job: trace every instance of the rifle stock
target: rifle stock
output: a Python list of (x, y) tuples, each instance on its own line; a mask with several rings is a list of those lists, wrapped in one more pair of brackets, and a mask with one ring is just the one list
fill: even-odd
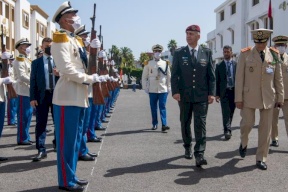
[[(92, 74), (97, 73), (98, 68), (97, 63), (98, 65), (97, 58), (97, 48), (94, 48), (90, 47), (90, 51), (88, 69), (88, 74)], [(98, 104), (100, 105), (105, 104), (104, 97), (102, 92), (101, 85), (99, 82), (97, 82), (92, 85), (93, 93), (93, 102), (94, 104)], [(92, 23), (91, 36), (91, 40), (95, 39), (97, 37), (96, 34), (97, 33), (95, 29), (96, 10), (96, 4), (94, 4), (94, 9), (93, 16), (91, 19)]]
[[(8, 69), (9, 68), (8, 65), (8, 59), (1, 59), (2, 61), (2, 67), (1, 76), (2, 78), (7, 77), (9, 76)], [(7, 89), (8, 99), (15, 98), (17, 97), (16, 91), (14, 89), (12, 85), (13, 84), (8, 84), (6, 85)], [(6, 47), (3, 41), (3, 25), (1, 25), (1, 32), (2, 30), (1, 39), (1, 43), (2, 53), (6, 51)]]

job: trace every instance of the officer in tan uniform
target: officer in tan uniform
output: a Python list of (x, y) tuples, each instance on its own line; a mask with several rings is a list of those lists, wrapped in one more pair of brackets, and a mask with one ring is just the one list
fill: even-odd
[[(284, 104), (282, 107), (283, 114), (284, 116), (286, 131), (288, 134), (288, 81), (287, 83), (288, 77), (288, 56), (286, 52), (288, 37), (280, 35), (273, 38), (272, 40), (274, 43), (275, 48), (279, 51), (280, 55), (280, 59), (282, 71), (283, 80), (284, 88)], [(271, 139), (272, 141), (271, 146), (279, 147), (278, 134), (278, 121), (280, 108), (276, 107), (275, 109), (274, 107), (272, 126), (271, 135)]]
[(240, 123), (241, 137), (241, 143), (239, 149), (240, 156), (244, 158), (246, 155), (249, 134), (255, 122), (255, 110), (259, 108), (260, 114), (260, 120), (258, 130), (258, 146), (256, 154), (256, 166), (260, 169), (265, 170), (267, 169), (266, 160), (268, 155), (270, 135), (272, 124), (273, 109), (275, 105), (281, 107), (284, 101), (282, 75), (282, 71), (280, 65), (278, 50), (274, 48), (267, 48), (267, 42), (272, 31), (273, 30), (262, 29), (252, 30), (255, 46), (242, 49), (240, 54), (236, 72), (235, 93), (235, 99), (236, 107), (241, 110), (241, 116), (242, 118)]
[(19, 55), (13, 63), (12, 62), (15, 81), (16, 81), (15, 90), (18, 96), (17, 125), (17, 141), (18, 145), (31, 145), (32, 143), (30, 139), (29, 131), (32, 114), (33, 110), (30, 104), (30, 95), (29, 91), (30, 87), (31, 60), (27, 58), (30, 53), (30, 46), (31, 44), (27, 38), (23, 38), (16, 42), (15, 47), (18, 51)]
[(81, 18), (76, 14), (78, 10), (73, 9), (69, 1), (65, 1), (58, 9), (54, 15), (53, 22), (57, 22), (61, 27), (60, 31), (53, 34), (53, 43), (51, 47), (51, 52), (53, 56), (56, 66), (59, 71), (60, 77), (55, 87), (53, 95), (53, 104), (55, 127), (57, 146), (57, 165), (59, 189), (69, 191), (85, 191), (83, 186), (88, 184), (88, 181), (78, 179), (76, 175), (76, 170), (80, 144), (82, 139), (83, 123), (85, 108), (89, 107), (88, 94), (88, 85), (97, 81), (99, 76), (95, 74), (90, 75), (86, 74), (86, 69), (85, 62), (81, 56), (81, 50), (83, 46), (75, 35), (74, 31), (81, 26)]
[(162, 125), (162, 132), (171, 129), (167, 126), (166, 113), (166, 103), (168, 94), (171, 90), (171, 86), (170, 82), (171, 76), (170, 68), (167, 62), (160, 59), (163, 48), (161, 45), (155, 44), (152, 48), (154, 54), (154, 58), (148, 62), (148, 64), (144, 67), (142, 75), (142, 83), (143, 89), (149, 95), (150, 101), (150, 105), (152, 117), (152, 126), (153, 124), (152, 130), (156, 130), (158, 125), (157, 112), (158, 101), (159, 103), (159, 107)]

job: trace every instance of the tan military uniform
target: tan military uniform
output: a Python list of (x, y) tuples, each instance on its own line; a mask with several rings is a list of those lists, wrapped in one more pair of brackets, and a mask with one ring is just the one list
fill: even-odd
[(167, 74), (168, 75), (164, 75), (158, 68), (161, 67), (164, 72), (168, 64), (165, 60), (164, 62), (161, 58), (159, 61), (155, 61), (155, 59), (152, 60), (150, 60), (146, 66), (145, 64), (142, 75), (142, 89), (144, 90), (148, 89), (149, 91), (149, 93), (163, 93), (168, 92), (169, 89), (171, 89), (171, 85), (170, 83), (171, 75), (170, 68), (168, 65)]
[(29, 91), (30, 87), (30, 82), (31, 64), (31, 60), (20, 54), (13, 62), (13, 66), (14, 80), (16, 81), (14, 85), (14, 88), (17, 94), (18, 95), (25, 96), (29, 97), (30, 95)]
[[(287, 84), (288, 78), (288, 57), (287, 53), (284, 53), (283, 56), (284, 60), (282, 61), (281, 62), (282, 74), (283, 78), (284, 90), (284, 104), (282, 107), (282, 109), (284, 117), (286, 130), (286, 131), (288, 135), (288, 82)], [(272, 127), (271, 134), (271, 138), (273, 141), (278, 140), (278, 121), (280, 108), (274, 108), (273, 115)]]
[[(258, 148), (256, 154), (256, 161), (260, 161), (265, 162), (268, 154), (270, 135), (272, 124), (273, 109), (276, 102), (283, 102), (284, 98), (282, 76), (282, 71), (279, 62), (277, 62), (273, 59), (272, 50), (266, 47), (264, 51), (265, 55), (265, 59), (263, 64), (259, 53), (254, 46), (253, 48), (242, 49), (237, 66), (235, 84), (235, 102), (243, 102), (243, 108), (241, 111), (241, 115), (242, 119), (240, 123), (241, 135), (241, 143), (243, 148), (247, 146), (248, 142), (248, 136), (255, 122), (255, 110), (260, 109), (260, 121), (258, 129)], [(278, 53), (274, 52), (274, 53), (280, 60)]]

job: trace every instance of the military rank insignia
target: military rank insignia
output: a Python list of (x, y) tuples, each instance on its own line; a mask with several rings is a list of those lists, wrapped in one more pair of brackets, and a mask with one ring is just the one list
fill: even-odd
[(253, 67), (250, 67), (249, 70), (251, 72), (255, 71), (254, 70)]
[(77, 57), (77, 50), (75, 48), (73, 51), (74, 56)]

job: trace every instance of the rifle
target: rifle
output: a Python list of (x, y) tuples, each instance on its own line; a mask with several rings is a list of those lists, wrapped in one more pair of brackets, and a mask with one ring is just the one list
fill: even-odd
[[(91, 74), (97, 73), (98, 68), (97, 53), (97, 48), (94, 48), (90, 47), (90, 51), (88, 69), (88, 73)], [(94, 104), (98, 104), (100, 105), (105, 104), (105, 103), (101, 87), (101, 83), (97, 82), (92, 85), (93, 93), (93, 102)], [(97, 33), (95, 29), (96, 11), (96, 3), (94, 3), (94, 8), (93, 17), (90, 18), (92, 22), (91, 36), (91, 40), (95, 39), (97, 37), (96, 34)]]
[[(2, 78), (7, 77), (9, 76), (8, 67), (9, 69), (8, 64), (8, 59), (2, 59), (2, 67), (1, 76)], [(7, 89), (8, 99), (15, 98), (17, 97), (17, 94), (12, 85), (13, 84), (8, 84), (6, 85)], [(4, 32), (3, 29), (3, 25), (1, 25), (1, 32), (2, 30), (1, 39), (1, 44), (2, 52), (3, 54), (6, 50), (6, 47), (3, 41)]]

